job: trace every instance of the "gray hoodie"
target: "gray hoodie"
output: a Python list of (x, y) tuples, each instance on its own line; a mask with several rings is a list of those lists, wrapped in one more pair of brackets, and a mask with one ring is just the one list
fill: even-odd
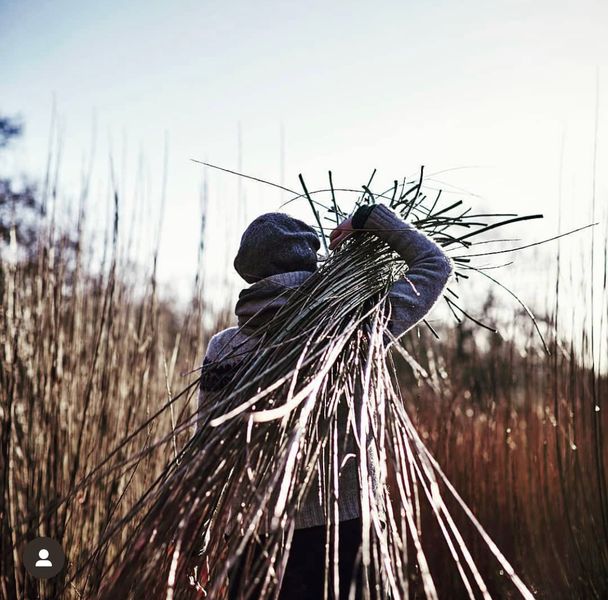
[[(256, 340), (251, 334), (264, 320), (269, 319), (287, 300), (286, 294), (280, 295), (286, 288), (296, 288), (310, 276), (311, 270), (299, 270), (310, 265), (310, 255), (318, 246), (310, 236), (306, 225), (295, 220), (300, 226), (280, 220), (280, 227), (288, 227), (290, 236), (300, 229), (294, 269), (283, 272), (270, 271), (271, 275), (264, 277), (251, 276), (252, 285), (242, 291), (235, 310), (239, 324), (219, 332), (210, 339), (204, 359), (199, 396), (199, 408), (209, 404), (230, 379), (240, 363), (256, 345)], [(386, 205), (376, 205), (360, 229), (375, 233), (404, 259), (408, 266), (407, 277), (394, 283), (390, 291), (391, 317), (388, 327), (394, 336), (399, 337), (420, 322), (432, 308), (442, 293), (454, 270), (453, 262), (440, 246), (423, 233), (398, 217)], [(355, 460), (340, 461), (338, 508), (340, 521), (360, 517), (358, 468)], [(316, 480), (296, 516), (296, 529), (323, 525), (326, 521), (318, 496), (318, 486)], [(371, 443), (368, 447), (369, 474), (374, 492), (379, 488), (378, 460)], [(250, 258), (251, 250), (247, 254), (248, 260), (234, 260), (237, 271), (245, 263), (249, 272), (255, 268), (256, 262)], [(242, 251), (253, 230), (260, 236), (260, 227), (251, 227), (250, 235), (244, 235), (241, 246)], [(259, 264), (266, 264), (267, 248), (258, 259)], [(347, 424), (343, 418), (338, 425), (343, 435)], [(281, 270), (289, 267), (282, 259)], [(355, 448), (351, 439), (350, 448)], [(259, 247), (250, 243), (251, 248)]]

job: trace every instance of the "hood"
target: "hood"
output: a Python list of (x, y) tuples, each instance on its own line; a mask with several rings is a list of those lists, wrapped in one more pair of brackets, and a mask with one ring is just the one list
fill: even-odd
[(298, 271), (314, 271), (317, 264), (317, 252), (320, 246), (320, 242), (315, 230), (304, 222), (282, 213), (266, 213), (255, 219), (246, 229), (241, 238), (239, 249), (234, 261), (234, 268), (247, 283), (254, 283), (271, 276)]

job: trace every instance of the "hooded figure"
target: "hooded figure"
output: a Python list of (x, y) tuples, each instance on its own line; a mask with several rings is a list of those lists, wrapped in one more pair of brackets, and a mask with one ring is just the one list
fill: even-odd
[[(238, 324), (214, 335), (209, 342), (204, 360), (199, 395), (199, 407), (212, 402), (256, 345), (255, 332), (287, 302), (290, 290), (297, 289), (316, 269), (320, 244), (316, 231), (304, 222), (281, 213), (269, 213), (256, 218), (243, 233), (233, 267), (249, 285), (241, 291), (235, 309)], [(408, 265), (407, 278), (394, 283), (389, 295), (392, 316), (387, 327), (395, 337), (399, 337), (418, 323), (431, 309), (441, 295), (454, 269), (453, 263), (440, 246), (424, 234), (398, 217), (386, 205), (363, 205), (331, 233), (330, 249), (334, 248), (355, 231), (365, 231), (375, 234), (388, 244)], [(326, 536), (326, 521), (317, 488), (315, 484), (296, 514), (294, 536), (279, 598), (315, 600), (323, 598), (324, 549)], [(348, 598), (348, 590), (361, 538), (361, 513), (357, 460), (340, 461), (338, 510), (340, 523), (339, 544), (340, 598)], [(373, 490), (379, 486), (378, 460), (374, 450), (368, 453), (368, 466)], [(238, 598), (238, 568), (230, 582), (230, 598)], [(342, 435), (346, 428), (343, 421)]]

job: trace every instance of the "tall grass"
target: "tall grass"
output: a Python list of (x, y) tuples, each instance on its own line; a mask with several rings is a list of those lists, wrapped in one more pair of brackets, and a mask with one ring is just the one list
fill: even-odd
[[(423, 383), (416, 384), (405, 368), (402, 377), (405, 385), (417, 386), (415, 393), (409, 395), (409, 409), (421, 434), (455, 486), (505, 554), (513, 560), (513, 566), (540, 598), (604, 598), (608, 592), (608, 560), (606, 539), (602, 531), (602, 501), (597, 476), (593, 423), (597, 413), (591, 388), (594, 384), (605, 398), (608, 381), (605, 374), (592, 380), (589, 371), (579, 363), (576, 345), (586, 343), (586, 333), (570, 343), (555, 336), (551, 341), (552, 356), (530, 350), (535, 346), (532, 339), (524, 339), (528, 351), (523, 354), (521, 345), (492, 336), (489, 348), (479, 342), (480, 334), (461, 324), (451, 331), (440, 331), (443, 341), (439, 346), (427, 333), (408, 341), (408, 350), (442, 386), (441, 400)], [(445, 598), (459, 588), (457, 578), (446, 562), (437, 532), (427, 537), (431, 567), (437, 574)], [(489, 577), (489, 583), (495, 597), (505, 597), (503, 574), (494, 568), (478, 539), (468, 534), (474, 554)], [(548, 331), (555, 330), (554, 314), (543, 321)], [(604, 411), (598, 411), (605, 428), (606, 422)]]
[[(0, 470), (2, 485), (0, 497), (0, 523), (2, 527), (0, 590), (4, 598), (68, 597), (93, 592), (99, 584), (100, 568), (116, 553), (113, 545), (105, 547), (102, 556), (80, 573), (68, 591), (63, 584), (86, 563), (113, 521), (120, 518), (140, 496), (184, 439), (177, 435), (173, 443), (126, 468), (119, 476), (78, 487), (78, 483), (103, 459), (108, 458), (108, 468), (141, 451), (160, 432), (171, 431), (173, 418), (187, 400), (164, 412), (113, 456), (117, 440), (138, 429), (189, 379), (181, 374), (198, 365), (206, 335), (201, 326), (203, 305), (197, 298), (183, 314), (178, 314), (158, 294), (155, 272), (146, 277), (133, 272), (131, 263), (118, 257), (118, 207), (116, 203), (113, 229), (104, 249), (102, 264), (91, 264), (93, 254), (84, 233), (83, 212), (73, 231), (60, 232), (47, 222), (41, 222), (39, 242), (27, 259), (19, 262), (3, 260), (0, 269), (1, 312), (0, 317)], [(69, 562), (64, 576), (41, 583), (26, 575), (20, 554), (26, 540), (43, 535), (55, 538), (64, 546)]]

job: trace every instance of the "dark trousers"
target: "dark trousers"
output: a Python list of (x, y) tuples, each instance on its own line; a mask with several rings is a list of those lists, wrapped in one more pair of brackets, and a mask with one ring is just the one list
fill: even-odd
[[(321, 526), (295, 530), (279, 597), (280, 600), (323, 600), (323, 594), (326, 532), (326, 526)], [(361, 538), (361, 519), (354, 519), (339, 523), (339, 554), (340, 600), (347, 600)], [(229, 600), (238, 600), (242, 591), (239, 580), (241, 568), (237, 567), (231, 579)], [(361, 583), (358, 576), (356, 599), (361, 598)], [(253, 600), (257, 597), (254, 591), (248, 595), (241, 596)], [(331, 584), (329, 599), (332, 597)]]

